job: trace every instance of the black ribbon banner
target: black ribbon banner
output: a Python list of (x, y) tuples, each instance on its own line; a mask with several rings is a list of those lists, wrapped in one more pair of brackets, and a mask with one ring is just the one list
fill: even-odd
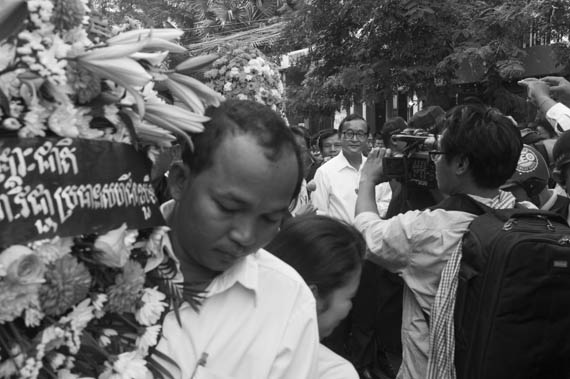
[(0, 142), (0, 247), (58, 236), (64, 237), (92, 233), (101, 233), (118, 227), (125, 222), (129, 229), (141, 229), (165, 224), (158, 207), (158, 201), (150, 181), (151, 163), (144, 153), (136, 151), (131, 145), (101, 141), (66, 138), (62, 139), (50, 138), (2, 138)]

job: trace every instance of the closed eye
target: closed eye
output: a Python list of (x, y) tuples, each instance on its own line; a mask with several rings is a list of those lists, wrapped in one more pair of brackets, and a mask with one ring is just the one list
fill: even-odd
[(269, 215), (264, 215), (263, 218), (267, 223), (278, 223), (282, 221), (284, 216), (284, 212), (277, 212), (279, 213), (267, 214)]
[(229, 206), (222, 203), (222, 202), (217, 201), (215, 202), (220, 211), (221, 211), (225, 213), (232, 213), (238, 211), (238, 209), (234, 207)]

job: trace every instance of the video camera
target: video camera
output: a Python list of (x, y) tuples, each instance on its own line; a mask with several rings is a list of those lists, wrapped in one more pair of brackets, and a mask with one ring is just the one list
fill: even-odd
[(383, 167), (384, 175), (391, 179), (395, 179), (405, 184), (409, 184), (424, 188), (433, 189), (437, 189), (437, 182), (434, 163), (430, 158), (429, 151), (436, 148), (437, 138), (434, 134), (429, 134), (422, 129), (412, 129), (410, 130), (405, 130), (400, 134), (396, 134), (391, 137), (393, 142), (405, 142), (406, 144), (401, 156), (396, 156), (383, 158)]

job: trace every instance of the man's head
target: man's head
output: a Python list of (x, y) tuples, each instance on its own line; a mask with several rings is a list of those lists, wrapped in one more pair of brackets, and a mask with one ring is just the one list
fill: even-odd
[(321, 156), (326, 160), (338, 155), (342, 148), (339, 135), (336, 129), (326, 129), (320, 132), (318, 139), (318, 147), (321, 152)]
[(404, 148), (406, 143), (402, 143), (402, 146), (396, 146), (392, 139), (392, 135), (400, 133), (408, 127), (407, 123), (403, 118), (398, 116), (390, 119), (385, 122), (382, 128), (381, 133), (382, 139), (385, 147), (400, 150)]
[(570, 180), (570, 132), (567, 131), (562, 133), (554, 145), (552, 152), (554, 164), (554, 169), (552, 175), (556, 182), (562, 186), (568, 194), (570, 188), (569, 184)]
[(184, 274), (185, 268), (198, 267), (214, 272), (225, 271), (239, 259), (256, 251), (270, 241), (276, 233), (292, 199), (297, 195), (302, 179), (302, 172), (300, 154), (293, 135), (282, 119), (268, 107), (251, 101), (232, 101), (225, 102), (217, 108), (209, 108), (206, 113), (211, 119), (206, 125), (203, 133), (194, 136), (195, 150), (187, 148), (182, 153), (183, 162), (172, 167), (169, 177), (171, 193), (176, 205), (170, 223), (176, 253), (181, 262)]
[(522, 147), (521, 135), (511, 120), (495, 109), (478, 104), (469, 104), (455, 107), (448, 114), (443, 122), (444, 131), (439, 143), (439, 151), (431, 153), (436, 163), (436, 171), (439, 189), (443, 192), (450, 194), (464, 192), (468, 189), (487, 190), (494, 190), (499, 188), (515, 171)]
[(416, 129), (422, 129), (429, 132), (433, 132), (434, 127), (443, 120), (445, 116), (445, 112), (442, 107), (436, 106), (429, 106), (415, 113), (410, 119), (408, 123), (409, 128)]
[(539, 194), (547, 188), (550, 176), (550, 172), (547, 164), (541, 153), (533, 147), (529, 145), (524, 145), (515, 171), (513, 175), (506, 182), (501, 188), (512, 193), (516, 197), (518, 201), (532, 201), (537, 207), (541, 207)]
[(339, 136), (341, 140), (342, 151), (345, 156), (353, 156), (360, 155), (366, 150), (368, 145), (367, 141), (369, 130), (367, 123), (362, 117), (356, 114), (352, 114), (343, 119), (339, 126)]

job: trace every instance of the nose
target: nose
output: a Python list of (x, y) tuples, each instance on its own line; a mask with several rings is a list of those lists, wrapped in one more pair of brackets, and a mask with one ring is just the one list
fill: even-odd
[(242, 248), (247, 250), (247, 247), (251, 246), (255, 243), (255, 238), (256, 224), (254, 219), (247, 217), (239, 217), (234, 220), (230, 234), (230, 239), (237, 244)]

